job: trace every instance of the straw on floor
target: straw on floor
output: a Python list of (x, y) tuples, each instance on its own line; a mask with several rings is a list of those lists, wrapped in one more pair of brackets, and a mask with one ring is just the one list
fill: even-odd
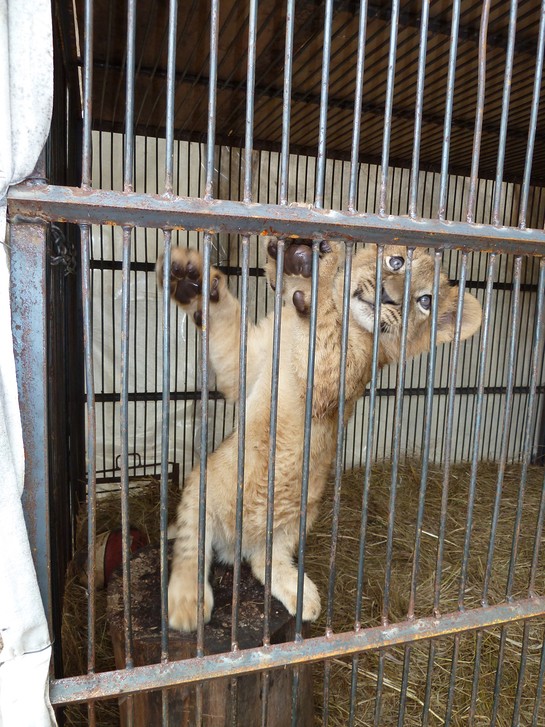
[[(360, 469), (343, 474), (333, 624), (335, 632), (353, 630), (364, 473)], [(378, 462), (373, 468), (370, 488), (362, 610), (364, 627), (380, 624), (384, 582), (387, 527), (391, 480), (391, 464)], [(400, 466), (397, 492), (389, 618), (391, 622), (405, 620), (409, 595), (420, 478), (420, 462), (407, 460)], [(447, 709), (451, 712), (451, 725), (467, 725), (473, 684), (476, 634), (470, 633), (459, 637), (454, 698), (448, 706), (454, 637), (436, 640), (429, 718), (429, 725), (443, 725)], [(450, 476), (445, 547), (443, 560), (440, 611), (444, 613), (457, 610), (460, 572), (467, 514), (470, 465), (453, 465)], [(466, 609), (480, 606), (498, 468), (496, 463), (479, 463), (465, 602)], [(430, 464), (426, 494), (416, 602), (416, 617), (433, 614), (438, 536), (444, 470)], [(518, 465), (506, 468), (488, 598), (489, 604), (503, 602), (511, 557), (513, 532), (522, 469)], [(66, 676), (86, 673), (87, 594), (74, 565), (70, 570), (64, 605), (63, 641)], [(515, 573), (513, 597), (526, 597), (535, 539), (535, 525), (542, 494), (543, 468), (529, 467)], [(318, 520), (308, 538), (306, 570), (319, 587), (324, 607), (321, 619), (312, 626), (313, 635), (324, 635), (332, 514), (332, 483), (328, 488)], [(496, 722), (497, 727), (511, 725), (524, 637), (524, 624), (518, 623), (505, 629), (503, 662)], [(482, 634), (475, 727), (490, 725), (502, 628), (489, 628)], [(540, 666), (545, 620), (534, 620), (527, 630), (527, 654), (524, 687), (520, 704), (520, 724), (532, 724), (538, 674)], [(411, 646), (409, 678), (405, 704), (405, 726), (420, 725), (426, 689), (429, 643)], [(379, 725), (397, 725), (405, 648), (397, 647), (384, 651), (384, 672)], [(379, 663), (378, 653), (359, 657), (354, 724), (362, 725), (374, 724)], [(151, 543), (159, 537), (159, 484), (152, 480), (132, 492), (129, 505), (131, 525), (145, 532)], [(331, 662), (328, 726), (339, 727), (349, 724), (352, 659)], [(114, 669), (113, 654), (105, 616), (106, 591), (97, 592), (97, 671)], [(101, 499), (97, 511), (97, 528), (100, 533), (120, 526), (120, 500), (115, 494)], [(96, 704), (97, 724), (108, 726), (119, 725), (116, 700)], [(323, 664), (318, 664), (314, 673), (316, 724), (323, 724)], [(67, 708), (67, 724), (76, 726), (89, 724), (85, 705)], [(536, 592), (544, 593), (545, 571), (541, 552), (537, 573)], [(86, 515), (83, 508), (77, 533), (80, 546), (85, 543)], [(170, 517), (175, 510), (178, 494), (171, 491), (169, 499)], [(545, 726), (545, 708), (538, 713), (535, 725)]]

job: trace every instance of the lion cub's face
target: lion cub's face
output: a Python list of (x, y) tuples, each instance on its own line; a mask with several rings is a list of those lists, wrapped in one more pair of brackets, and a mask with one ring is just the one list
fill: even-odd
[[(434, 268), (433, 258), (423, 249), (416, 249), (413, 255), (408, 318), (407, 355), (411, 356), (429, 348), (430, 340)], [(406, 268), (406, 247), (385, 246), (382, 282), (380, 323), (381, 342), (387, 350), (391, 348), (392, 357), (398, 349), (402, 325), (402, 308)], [(362, 328), (372, 333), (374, 329), (376, 274), (376, 251), (372, 247), (360, 250), (353, 259), (350, 309), (355, 322)], [(437, 343), (453, 341), (458, 292), (458, 287), (451, 286), (446, 275), (441, 269), (439, 283)], [(462, 340), (474, 334), (480, 326), (482, 314), (480, 303), (474, 296), (464, 293), (464, 306), (460, 336)]]

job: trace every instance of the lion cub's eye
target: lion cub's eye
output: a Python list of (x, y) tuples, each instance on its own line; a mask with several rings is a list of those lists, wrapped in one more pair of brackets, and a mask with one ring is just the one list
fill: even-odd
[(424, 295), (418, 298), (418, 302), (423, 309), (425, 310), (429, 310), (431, 306), (432, 300), (432, 296), (430, 295)]
[(405, 262), (404, 258), (400, 256), (393, 256), (387, 259), (387, 263), (392, 271), (399, 271), (404, 266)]

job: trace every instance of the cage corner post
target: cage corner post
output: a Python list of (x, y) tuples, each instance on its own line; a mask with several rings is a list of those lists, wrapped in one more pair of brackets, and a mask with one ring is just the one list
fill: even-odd
[(50, 567), (51, 569), (49, 532), (50, 524), (49, 495), (47, 376), (47, 353), (48, 337), (46, 286), (46, 246), (47, 234), (45, 224), (37, 220), (19, 222), (16, 218), (9, 226), (12, 326), (12, 330), (25, 458), (24, 490), (22, 500), (29, 541), (45, 613), (51, 630), (52, 624)]

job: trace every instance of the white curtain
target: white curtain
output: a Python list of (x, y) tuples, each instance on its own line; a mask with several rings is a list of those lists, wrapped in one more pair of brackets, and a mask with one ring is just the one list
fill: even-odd
[(51, 652), (50, 637), (34, 569), (21, 503), (24, 473), (24, 457), (11, 328), (8, 256), (6, 244), (6, 196), (9, 185), (18, 183), (31, 174), (46, 140), (51, 120), (53, 93), (53, 61), (51, 7), (50, 0), (0, 0), (0, 474), (0, 634), (2, 645), (0, 656), (0, 727), (50, 727), (56, 723), (48, 695), (48, 681)]

